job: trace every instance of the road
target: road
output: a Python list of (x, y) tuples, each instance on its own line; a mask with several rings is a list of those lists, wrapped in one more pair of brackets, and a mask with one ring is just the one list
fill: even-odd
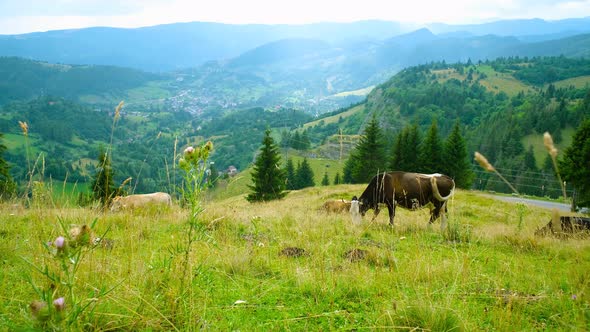
[(509, 202), (519, 203), (524, 203), (528, 205), (532, 205), (537, 206), (548, 209), (553, 209), (555, 208), (561, 211), (570, 212), (571, 206), (570, 204), (567, 204), (547, 201), (524, 198), (509, 196), (492, 195), (488, 194), (481, 194), (484, 196), (490, 197), (492, 198)]

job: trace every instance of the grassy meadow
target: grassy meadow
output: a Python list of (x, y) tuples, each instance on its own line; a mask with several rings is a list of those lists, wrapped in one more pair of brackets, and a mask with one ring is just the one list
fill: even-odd
[[(353, 225), (349, 214), (327, 214), (319, 209), (325, 201), (361, 194), (365, 185), (341, 185), (310, 188), (290, 193), (280, 201), (250, 204), (240, 195), (205, 202), (190, 253), (178, 250), (187, 240), (187, 211), (178, 206), (168, 209), (149, 208), (137, 211), (111, 212), (79, 208), (24, 207), (17, 202), (0, 205), (0, 296), (0, 330), (175, 331), (198, 330), (287, 331), (350, 330), (455, 331), (495, 330), (499, 331), (590, 330), (590, 242), (586, 239), (560, 239), (534, 236), (534, 230), (551, 220), (551, 211), (487, 198), (475, 192), (458, 191), (449, 205), (449, 231), (440, 233), (440, 221), (428, 227), (428, 209), (413, 212), (397, 209), (395, 228), (388, 227), (386, 209), (371, 223), (371, 212), (358, 227)], [(93, 233), (104, 240), (97, 245), (82, 247), (76, 259), (65, 260), (44, 244), (63, 234), (70, 224), (93, 225)], [(54, 298), (68, 293), (65, 310), (52, 312), (45, 323), (32, 315), (29, 306), (44, 292)], [(48, 281), (57, 275), (61, 274), (61, 284)]]

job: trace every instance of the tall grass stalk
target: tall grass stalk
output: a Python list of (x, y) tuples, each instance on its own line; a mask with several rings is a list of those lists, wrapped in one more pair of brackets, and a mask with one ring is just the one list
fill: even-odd
[(501, 175), (483, 155), (476, 151), (474, 155), (476, 160), (484, 170), (491, 172), (493, 172), (510, 187), (511, 190), (518, 195), (520, 195), (517, 189), (505, 178)]
[(564, 183), (561, 178), (558, 167), (557, 160), (558, 150), (554, 145), (552, 137), (549, 132), (545, 132), (543, 137), (544, 141), (544, 144), (552, 160), (552, 163), (557, 177), (561, 187), (564, 200), (565, 202), (567, 197), (566, 195), (566, 191)]

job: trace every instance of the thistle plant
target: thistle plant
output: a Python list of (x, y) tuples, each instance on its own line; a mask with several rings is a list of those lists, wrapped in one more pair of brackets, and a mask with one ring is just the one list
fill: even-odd
[(24, 260), (45, 279), (44, 285), (49, 285), (41, 288), (35, 282), (32, 276), (28, 275), (28, 281), (33, 288), (38, 297), (30, 303), (29, 308), (32, 316), (38, 326), (45, 330), (66, 330), (77, 329), (82, 326), (82, 314), (93, 307), (96, 302), (112, 290), (101, 289), (98, 293), (93, 292), (88, 298), (80, 296), (80, 288), (77, 284), (79, 271), (83, 260), (98, 244), (94, 241), (93, 230), (97, 220), (96, 218), (91, 225), (75, 226), (68, 230), (64, 221), (59, 219), (63, 233), (50, 242), (44, 243), (44, 247), (49, 258), (43, 266), (39, 267), (31, 262)]
[[(189, 214), (187, 222), (186, 241), (178, 246), (174, 252), (183, 255), (182, 268), (182, 273), (180, 283), (180, 292), (179, 297), (190, 301), (192, 297), (191, 287), (186, 287), (187, 283), (190, 284), (189, 279), (192, 268), (190, 260), (190, 255), (193, 245), (196, 241), (209, 240), (211, 239), (207, 232), (206, 225), (200, 221), (199, 216), (204, 211), (203, 202), (203, 194), (208, 186), (207, 177), (207, 162), (209, 155), (213, 148), (213, 143), (209, 141), (206, 143), (197, 147), (190, 146), (185, 149), (182, 155), (179, 159), (178, 166), (183, 172), (183, 181), (180, 191), (182, 201), (189, 210)], [(191, 316), (190, 309), (186, 311), (187, 317)]]

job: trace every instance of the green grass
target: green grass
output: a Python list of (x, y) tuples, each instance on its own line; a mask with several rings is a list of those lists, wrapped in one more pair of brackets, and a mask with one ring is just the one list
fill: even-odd
[(574, 86), (576, 88), (588, 88), (590, 85), (590, 76), (579, 76), (581, 77), (577, 77), (563, 80), (552, 83), (554, 84), (556, 88), (566, 88), (570, 86)]
[[(488, 77), (478, 80), (480, 84), (489, 90), (496, 93), (503, 92), (510, 96), (514, 96), (520, 92), (528, 92), (532, 91), (532, 87), (515, 78), (509, 73), (503, 73), (495, 71), (490, 65), (478, 65), (473, 67), (476, 71), (474, 72), (473, 79), (476, 80), (479, 78), (478, 72), (485, 74)], [(436, 70), (432, 72), (437, 75), (439, 81), (443, 82), (453, 78), (463, 81), (465, 80), (469, 69), (465, 69), (465, 73), (461, 74), (454, 69), (447, 69), (443, 70)]]
[(305, 129), (309, 127), (312, 127), (319, 124), (319, 123), (323, 121), (323, 123), (327, 124), (334, 123), (338, 122), (341, 117), (344, 118), (348, 117), (357, 113), (360, 112), (364, 111), (364, 105), (358, 105), (344, 112), (340, 113), (339, 114), (327, 117), (304, 124), (303, 128)]
[(333, 95), (333, 97), (344, 97), (352, 95), (357, 96), (365, 96), (369, 94), (373, 89), (375, 87), (374, 85), (368, 87), (351, 91), (347, 91), (338, 93)]
[[(395, 229), (389, 228), (385, 211), (373, 223), (368, 216), (360, 226), (352, 225), (348, 214), (327, 214), (318, 210), (325, 200), (335, 197), (359, 195), (364, 185), (341, 185), (290, 192), (283, 200), (250, 205), (242, 195), (208, 202), (200, 219), (205, 236), (196, 242), (190, 255), (191, 284), (180, 289), (179, 276), (184, 269), (173, 250), (186, 236), (186, 211), (176, 207), (170, 210), (147, 209), (133, 212), (107, 213), (81, 208), (24, 208), (18, 204), (0, 205), (0, 281), (9, 287), (0, 287), (0, 331), (42, 329), (31, 316), (27, 306), (38, 297), (27, 280), (28, 276), (41, 289), (49, 289), (49, 283), (25, 261), (52, 269), (59, 267), (42, 245), (62, 234), (58, 219), (65, 224), (89, 224), (97, 217), (95, 232), (113, 240), (113, 249), (99, 247), (87, 252), (76, 274), (74, 289), (81, 302), (91, 304), (75, 323), (87, 330), (118, 330), (183, 331), (196, 329), (258, 331), (378, 330), (491, 331), (589, 330), (590, 319), (588, 271), (590, 267), (590, 243), (583, 239), (536, 238), (532, 235), (535, 229), (549, 221), (551, 211), (528, 207), (517, 212), (514, 205), (481, 196), (474, 192), (459, 190), (449, 205), (449, 220), (460, 235), (457, 242), (440, 233), (438, 221), (432, 228), (427, 225), (428, 211), (397, 210)], [(302, 248), (306, 253), (298, 258), (279, 254), (286, 247)], [(351, 261), (346, 254), (354, 249), (365, 252), (362, 259)], [(63, 285), (54, 285), (58, 297)], [(516, 226), (522, 217), (522, 231)], [(112, 290), (105, 296), (101, 290)]]

